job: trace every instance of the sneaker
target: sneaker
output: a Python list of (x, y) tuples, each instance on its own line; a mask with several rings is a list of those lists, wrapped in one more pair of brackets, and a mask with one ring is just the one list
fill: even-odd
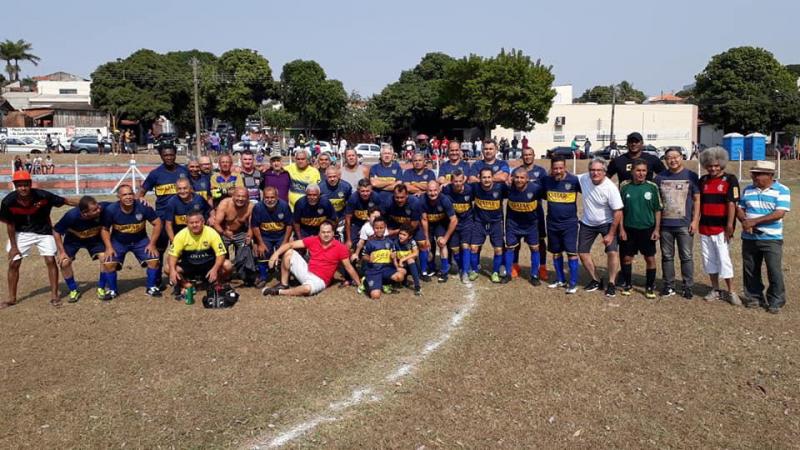
[(464, 284), (466, 284), (470, 282), (470, 281), (469, 277), (467, 273), (463, 273), (461, 274), (460, 275), (460, 281)]
[(151, 297), (156, 298), (162, 297), (162, 293), (160, 289), (156, 286), (155, 286), (148, 288), (146, 291), (146, 295)]
[(593, 292), (603, 288), (603, 283), (599, 281), (592, 279), (583, 289), (587, 292)]
[(553, 283), (548, 285), (548, 288), (554, 289), (557, 288), (562, 288), (566, 287), (566, 283), (562, 281), (557, 281)]
[(511, 276), (513, 278), (518, 278), (520, 274), (521, 269), (519, 264), (515, 263), (512, 265)]
[(469, 271), (468, 277), (469, 281), (475, 281), (478, 279), (479, 275), (476, 271), (471, 271), (470, 273)]
[(616, 296), (616, 288), (615, 284), (611, 283), (606, 287), (605, 294), (606, 297), (612, 298)]
[(507, 284), (512, 281), (513, 277), (509, 274), (501, 278), (500, 283), (503, 284)]
[(705, 297), (704, 295), (704, 300), (709, 302), (713, 301), (721, 299), (720, 298), (720, 294), (718, 290), (714, 289), (712, 289)]
[(628, 285), (624, 285), (619, 289), (621, 289), (620, 293), (624, 296), (630, 296), (632, 293), (632, 286)]
[(81, 295), (79, 291), (77, 290), (71, 290), (68, 295), (68, 302), (70, 303), (74, 303), (78, 301)]
[(578, 293), (577, 292), (577, 287), (573, 285), (568, 287), (567, 288), (565, 292), (569, 295)]
[(431, 281), (431, 277), (426, 273), (422, 273), (420, 276), (421, 281), (425, 282), (429, 282)]
[(97, 288), (96, 291), (96, 293), (98, 300), (105, 300), (105, 299), (107, 292), (104, 288)]
[(493, 272), (491, 275), (491, 282), (494, 283), (500, 283), (501, 281), (500, 274), (497, 272)]
[(671, 287), (667, 286), (664, 286), (660, 292), (660, 296), (665, 297), (667, 297), (672, 296), (676, 294), (675, 290)]
[(532, 286), (540, 286), (541, 284), (541, 282), (539, 278), (535, 276), (531, 276), (533, 277), (530, 277), (529, 282)]
[(393, 288), (389, 285), (383, 285), (382, 288), (382, 292), (385, 294), (390, 294), (394, 293), (394, 292)]
[(276, 287), (265, 287), (262, 291), (262, 295), (267, 296), (275, 296), (279, 295), (279, 290), (276, 285)]
[(655, 299), (656, 297), (655, 291), (654, 287), (647, 287), (645, 293), (645, 297), (648, 299)]
[(446, 283), (448, 280), (448, 273), (444, 272), (442, 272), (438, 274), (437, 278), (437, 282), (440, 283)]
[(544, 265), (540, 265), (539, 270), (539, 279), (543, 281), (547, 281), (548, 279), (548, 274), (547, 267)]
[(180, 301), (184, 300), (184, 296), (180, 288), (176, 286), (174, 290), (173, 291), (173, 296), (176, 301)]
[[(359, 284), (358, 283), (357, 292), (360, 294), (364, 294), (366, 290), (365, 285), (365, 277), (362, 277)], [(267, 295), (269, 294), (265, 294), (263, 295)]]
[(771, 306), (767, 310), (768, 313), (773, 314), (779, 314), (780, 312), (780, 308)]
[(687, 300), (691, 300), (693, 297), (693, 293), (691, 288), (685, 287), (682, 294), (683, 298)]
[(258, 278), (254, 284), (254, 287), (258, 289), (263, 289), (265, 286), (267, 282), (267, 280), (260, 278)]
[(726, 298), (729, 303), (734, 306), (742, 306), (742, 302), (739, 296), (734, 292), (727, 292), (726, 294)]
[(414, 291), (414, 295), (417, 296), (422, 296), (422, 293), (420, 288), (415, 288)]

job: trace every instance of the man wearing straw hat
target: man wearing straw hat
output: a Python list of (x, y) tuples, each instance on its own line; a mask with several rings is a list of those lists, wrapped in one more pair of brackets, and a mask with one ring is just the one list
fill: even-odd
[[(790, 189), (774, 179), (775, 163), (770, 161), (757, 161), (750, 171), (752, 183), (744, 189), (737, 206), (737, 217), (743, 226), (742, 239), (742, 254), (744, 278), (744, 302), (747, 307), (766, 307), (769, 313), (778, 314), (785, 303), (785, 291), (782, 270), (783, 218), (790, 209)], [(766, 262), (769, 285), (764, 298), (764, 285), (761, 278), (761, 261)]]

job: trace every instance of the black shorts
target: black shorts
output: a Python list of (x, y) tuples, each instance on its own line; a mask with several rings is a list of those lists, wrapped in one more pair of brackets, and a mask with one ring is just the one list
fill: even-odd
[(212, 259), (211, 261), (201, 264), (195, 264), (189, 263), (183, 260), (179, 261), (179, 266), (182, 272), (181, 279), (189, 281), (195, 281), (204, 280), (207, 274), (213, 267), (216, 261)]
[[(611, 224), (607, 224), (598, 226), (593, 226), (587, 225), (581, 222), (579, 225), (578, 244), (578, 253), (590, 253), (593, 245), (599, 234), (601, 239), (610, 231)], [(616, 235), (614, 239), (609, 245), (605, 246), (605, 252), (615, 252), (619, 249)]]
[(627, 235), (627, 240), (619, 242), (620, 252), (622, 256), (635, 256), (638, 252), (647, 257), (656, 255), (656, 241), (650, 239), (655, 228), (641, 229), (636, 229), (625, 227), (625, 231)]

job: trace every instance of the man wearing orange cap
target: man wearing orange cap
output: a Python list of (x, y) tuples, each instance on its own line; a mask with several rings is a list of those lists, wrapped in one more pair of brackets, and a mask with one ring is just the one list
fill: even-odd
[(6, 224), (9, 240), (7, 246), (9, 264), (8, 271), (8, 298), (0, 304), (0, 309), (16, 304), (19, 270), (23, 258), (29, 255), (32, 247), (36, 247), (40, 255), (44, 257), (47, 267), (51, 293), (50, 303), (54, 306), (60, 306), (58, 287), (58, 270), (55, 259), (57, 252), (50, 219), (50, 212), (53, 207), (60, 207), (64, 205), (77, 206), (78, 202), (73, 199), (67, 199), (43, 190), (33, 188), (30, 174), (26, 171), (16, 171), (12, 178), (15, 190), (4, 197), (0, 203), (0, 220)]

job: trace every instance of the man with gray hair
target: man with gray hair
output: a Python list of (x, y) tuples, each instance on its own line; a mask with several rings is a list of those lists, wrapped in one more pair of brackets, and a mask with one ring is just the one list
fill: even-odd
[(318, 234), (320, 226), (323, 222), (328, 221), (333, 223), (337, 223), (337, 214), (331, 202), (321, 196), (321, 191), (318, 184), (309, 184), (305, 190), (305, 196), (301, 197), (295, 204), (293, 215), (293, 226), (297, 238), (301, 239)]
[(579, 223), (578, 246), (578, 255), (585, 269), (591, 277), (591, 281), (583, 288), (589, 293), (603, 288), (603, 282), (597, 274), (591, 255), (591, 247), (600, 234), (607, 257), (608, 283), (605, 292), (606, 297), (614, 297), (616, 293), (615, 281), (619, 268), (619, 256), (617, 232), (623, 217), (622, 211), (624, 206), (619, 192), (615, 184), (606, 176), (607, 170), (607, 164), (604, 160), (596, 158), (589, 162), (589, 172), (578, 176), (582, 194), (583, 215)]
[(318, 184), (321, 180), (321, 175), (317, 168), (310, 165), (310, 154), (308, 150), (302, 148), (296, 151), (294, 163), (288, 165), (285, 170), (289, 175), (291, 181), (288, 199), (290, 207), (294, 208), (295, 203), (304, 196), (306, 187), (312, 184)]
[[(734, 305), (741, 305), (741, 301), (733, 289), (733, 268), (729, 251), (729, 240), (733, 237), (736, 213), (736, 205), (739, 199), (739, 184), (735, 175), (724, 173), (728, 158), (727, 151), (721, 147), (712, 147), (701, 153), (699, 158), (701, 165), (707, 173), (699, 179), (700, 197), (700, 211), (699, 230), (701, 237), (701, 251), (704, 270), (709, 276), (713, 289), (703, 298), (707, 301), (724, 300)], [(720, 290), (719, 278), (725, 279), (727, 291)]]

